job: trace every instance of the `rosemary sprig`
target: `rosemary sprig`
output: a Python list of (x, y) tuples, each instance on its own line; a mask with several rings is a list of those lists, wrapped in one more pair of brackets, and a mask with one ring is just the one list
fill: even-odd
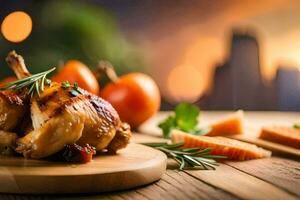
[(179, 165), (179, 170), (188, 169), (196, 169), (211, 170), (209, 169), (215, 170), (215, 167), (219, 165), (215, 159), (223, 159), (227, 157), (223, 156), (211, 155), (211, 149), (207, 148), (206, 149), (196, 148), (183, 148), (183, 143), (170, 144), (166, 143), (142, 143), (142, 144), (159, 150), (163, 152), (169, 157), (174, 159)]
[(42, 91), (43, 93), (44, 87), (45, 85), (49, 85), (51, 84), (51, 80), (46, 78), (48, 74), (54, 71), (56, 69), (54, 68), (51, 69), (40, 73), (35, 74), (19, 80), (5, 84), (3, 85), (5, 86), (0, 87), (0, 90), (16, 90), (14, 91), (20, 90), (26, 88), (28, 89), (27, 93), (32, 96), (33, 96), (36, 92), (39, 96)]

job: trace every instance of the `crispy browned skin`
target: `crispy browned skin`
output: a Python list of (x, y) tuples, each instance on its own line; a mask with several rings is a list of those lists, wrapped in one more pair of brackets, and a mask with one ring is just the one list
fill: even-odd
[(16, 129), (17, 125), (21, 122), (23, 117), (26, 112), (28, 106), (25, 105), (24, 101), (27, 101), (23, 99), (21, 94), (19, 94), (9, 91), (0, 91), (0, 130), (7, 131), (12, 131)]
[[(109, 103), (98, 97), (80, 89), (80, 94), (76, 95), (72, 94), (72, 88), (63, 89), (59, 83), (53, 83), (50, 87), (46, 88), (40, 96), (33, 97), (31, 101), (31, 116), (34, 130), (26, 136), (18, 141), (18, 146), (17, 151), (24, 154), (24, 156), (34, 158), (40, 158), (45, 157), (57, 152), (62, 149), (65, 144), (76, 143), (80, 145), (90, 144), (98, 150), (107, 149), (112, 152), (115, 152), (119, 149), (126, 147), (129, 141), (131, 134), (129, 126), (122, 123), (116, 111)], [(50, 126), (56, 128), (44, 128)]]
[(119, 149), (125, 148), (129, 142), (131, 137), (131, 133), (130, 126), (126, 123), (122, 123), (121, 127), (117, 129), (115, 136), (106, 148), (110, 153), (117, 153), (115, 152)]
[[(0, 130), (8, 131), (12, 131), (16, 129), (17, 125), (21, 122), (25, 114), (29, 107), (28, 102), (28, 98), (25, 91), (12, 91), (7, 90), (3, 91), (0, 91)], [(15, 73), (19, 79), (29, 76), (31, 74), (27, 70), (24, 61), (22, 57), (18, 55), (13, 51), (8, 54), (6, 61), (10, 67)]]
[(15, 143), (16, 141), (17, 135), (15, 133), (3, 131), (0, 131), (0, 155), (8, 155), (12, 153), (13, 152), (13, 148), (17, 145)]
[(23, 137), (17, 140), (17, 145), (16, 151), (22, 153), (25, 157), (32, 158), (42, 158), (53, 154), (57, 152), (63, 148), (66, 144), (70, 144), (76, 142), (81, 136), (84, 125), (83, 120), (80, 116), (74, 115), (70, 112), (68, 108), (63, 111), (59, 117), (52, 118), (44, 124), (39, 128), (32, 131)]

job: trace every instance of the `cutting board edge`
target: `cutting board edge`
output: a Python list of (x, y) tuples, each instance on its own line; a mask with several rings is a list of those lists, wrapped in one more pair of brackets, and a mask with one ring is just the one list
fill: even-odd
[[(155, 149), (150, 149), (154, 156), (154, 159), (150, 160), (148, 164), (141, 167), (120, 171), (105, 173), (91, 174), (60, 176), (62, 175), (54, 176), (25, 176), (9, 174), (5, 177), (3, 175), (0, 181), (0, 185), (5, 185), (0, 188), (0, 193), (17, 194), (60, 194), (83, 193), (88, 193), (107, 192), (123, 190), (145, 185), (149, 184), (160, 179), (166, 170), (167, 162), (167, 158), (165, 154)], [(146, 151), (150, 147), (145, 147)], [(56, 186), (60, 184), (60, 188)]]

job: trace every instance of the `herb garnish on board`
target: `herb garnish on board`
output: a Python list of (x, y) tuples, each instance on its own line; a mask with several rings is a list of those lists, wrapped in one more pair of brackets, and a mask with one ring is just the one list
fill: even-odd
[(202, 129), (198, 128), (198, 117), (200, 113), (200, 109), (198, 107), (188, 103), (181, 103), (176, 106), (175, 111), (175, 115), (171, 115), (158, 125), (158, 127), (162, 129), (164, 138), (168, 138), (170, 137), (170, 133), (172, 129), (176, 129), (193, 134), (198, 135), (202, 135), (210, 131), (208, 130), (210, 129)]
[(202, 149), (200, 148), (183, 148), (183, 143), (170, 144), (166, 143), (143, 143), (144, 145), (152, 147), (157, 149), (163, 152), (169, 157), (174, 159), (179, 165), (179, 170), (188, 169), (202, 169), (206, 170), (213, 169), (213, 171), (217, 165), (218, 167), (218, 162), (214, 159), (222, 159), (227, 158), (223, 156), (211, 155), (211, 149), (209, 148)]

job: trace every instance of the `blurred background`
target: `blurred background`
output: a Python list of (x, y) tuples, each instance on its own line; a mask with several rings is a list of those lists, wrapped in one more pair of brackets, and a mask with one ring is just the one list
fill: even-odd
[[(273, 110), (300, 111), (300, 0), (292, 0), (163, 0), (158, 1), (148, 0), (78, 0), (69, 1), (61, 0), (57, 1), (29, 0), (24, 1), (2, 0), (0, 8), (0, 18), (2, 23), (6, 16), (15, 11), (24, 11), (30, 19), (22, 23), (26, 30), (18, 41), (8, 37), (9, 33), (4, 30), (4, 22), (1, 27), (0, 48), (0, 79), (12, 74), (5, 63), (5, 57), (10, 50), (14, 49), (25, 58), (27, 65), (33, 73), (42, 71), (69, 59), (77, 59), (87, 64), (90, 68), (94, 68), (100, 59), (110, 60), (117, 70), (119, 75), (131, 71), (142, 71), (152, 76), (157, 83), (162, 94), (162, 110), (172, 109), (176, 103), (183, 101), (193, 102), (205, 110), (230, 110), (234, 109), (257, 110)], [(9, 25), (14, 27), (14, 22)]]

